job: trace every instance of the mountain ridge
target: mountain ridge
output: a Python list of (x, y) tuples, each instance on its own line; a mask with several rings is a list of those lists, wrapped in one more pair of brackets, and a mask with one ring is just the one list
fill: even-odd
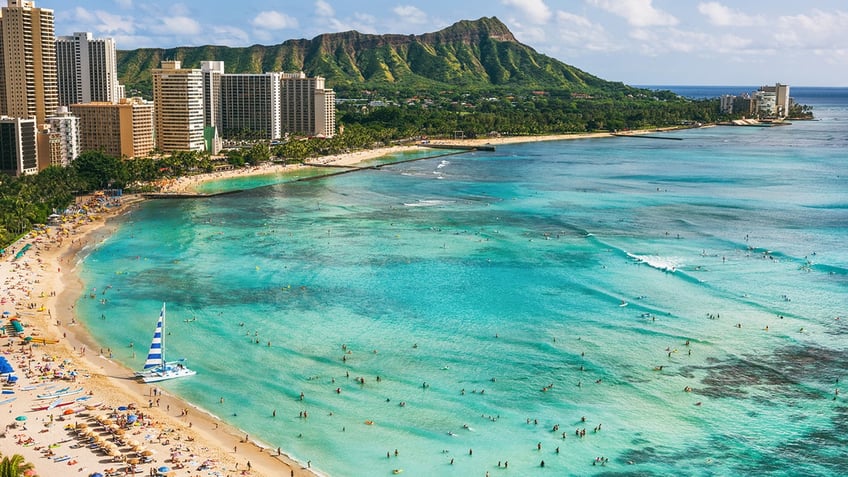
[(518, 41), (506, 25), (496, 17), (484, 17), (477, 20), (461, 20), (442, 30), (418, 35), (384, 34), (380, 35), (361, 33), (355, 30), (337, 33), (323, 33), (311, 39), (291, 39), (276, 45), (254, 45), (246, 47), (207, 46), (121, 50), (117, 52), (119, 77), (130, 93), (134, 90), (149, 94), (151, 71), (165, 59), (181, 61), (186, 68), (199, 68), (201, 60), (224, 60), (227, 73), (259, 73), (269, 71), (305, 72), (309, 76), (324, 76), (329, 86), (343, 92), (361, 89), (376, 89), (390, 87), (401, 89), (440, 89), (460, 87), (471, 89), (511, 88), (524, 90), (549, 89), (588, 93), (597, 93), (609, 90), (633, 89), (622, 84), (606, 81), (559, 60), (549, 57)]

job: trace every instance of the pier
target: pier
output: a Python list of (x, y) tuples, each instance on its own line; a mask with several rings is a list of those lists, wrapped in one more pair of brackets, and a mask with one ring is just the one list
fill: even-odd
[(165, 193), (144, 193), (140, 195), (147, 199), (192, 199), (213, 197), (238, 193), (243, 191), (240, 189), (213, 193), (195, 193), (187, 192)]
[(424, 147), (439, 149), (448, 149), (468, 151), (483, 151), (492, 152), (496, 150), (495, 146), (489, 145), (468, 145), (446, 144), (428, 144), (419, 144), (419, 146)]

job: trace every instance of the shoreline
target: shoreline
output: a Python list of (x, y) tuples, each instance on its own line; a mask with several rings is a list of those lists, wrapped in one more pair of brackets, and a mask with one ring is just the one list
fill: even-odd
[[(428, 145), (416, 142), (405, 145), (395, 145), (329, 156), (324, 156), (304, 159), (303, 164), (284, 165), (267, 163), (242, 169), (236, 169), (181, 177), (166, 184), (162, 189), (162, 193), (189, 193), (196, 192), (197, 187), (206, 182), (246, 176), (271, 174), (297, 170), (301, 168), (327, 166), (355, 168), (363, 162), (390, 154), (401, 153), (416, 150)], [(687, 126), (667, 127), (625, 131), (616, 133), (610, 132), (602, 132), (559, 134), (532, 136), (507, 136), (452, 140), (448, 139), (431, 140), (428, 144), (453, 144), (466, 146), (499, 145), (568, 140), (610, 138), (631, 135), (641, 135), (692, 128)], [(713, 125), (703, 125), (702, 129)]]
[[(44, 420), (45, 429), (38, 434), (28, 433), (38, 444), (68, 442), (69, 433), (58, 426), (46, 427), (64, 416), (59, 406), (45, 415), (35, 414), (29, 409), (41, 403), (36, 398), (38, 378), (23, 377), (24, 360), (72, 363), (78, 376), (74, 385), (83, 387), (93, 401), (103, 401), (102, 410), (92, 410), (89, 414), (131, 403), (150, 418), (156, 429), (173, 429), (173, 439), (185, 443), (197, 461), (212, 461), (218, 470), (252, 476), (275, 476), (279, 475), (314, 476), (319, 475), (282, 451), (268, 448), (267, 444), (245, 438), (245, 433), (193, 404), (133, 378), (133, 371), (106, 356), (86, 328), (76, 320), (74, 304), (85, 292), (77, 267), (91, 250), (108, 238), (141, 200), (140, 196), (125, 196), (118, 207), (98, 211), (97, 218), (73, 226), (66, 235), (48, 232), (36, 235), (29, 234), (8, 248), (19, 251), (26, 243), (32, 246), (21, 259), (14, 260), (14, 253), (7, 254), (0, 263), (7, 285), (16, 273), (20, 281), (7, 291), (8, 301), (15, 302), (13, 316), (18, 315), (26, 326), (24, 334), (50, 340), (58, 339), (58, 343), (23, 346), (17, 352), (17, 343), (25, 343), (18, 338), (9, 337), (4, 352), (19, 376), (19, 390), (15, 389), (15, 400), (9, 404), (9, 416), (27, 416), (31, 427)], [(18, 444), (8, 436), (0, 439), (0, 450), (4, 455), (21, 454), (42, 475), (62, 475), (68, 471), (68, 464), (43, 458), (43, 447)], [(107, 468), (122, 467), (123, 463), (104, 461), (101, 455), (83, 448), (74, 450), (74, 472), (102, 472)], [(164, 457), (169, 452), (150, 443), (155, 462), (139, 467), (146, 473), (148, 465), (156, 467), (172, 465)], [(194, 476), (195, 469), (189, 466), (177, 471), (174, 476)], [(86, 423), (84, 412), (67, 419)], [(3, 303), (8, 311), (11, 303)], [(153, 398), (157, 405), (149, 406)], [(246, 472), (247, 462), (252, 470)]]
[[(83, 384), (88, 392), (114, 407), (122, 403), (136, 403), (161, 428), (175, 429), (196, 448), (202, 449), (203, 458), (213, 461), (227, 472), (233, 471), (241, 475), (272, 476), (282, 475), (311, 476), (321, 475), (279, 449), (275, 450), (263, 443), (248, 439), (243, 431), (227, 424), (214, 414), (178, 397), (163, 392), (153, 385), (143, 384), (132, 378), (133, 371), (102, 354), (103, 350), (85, 327), (77, 322), (74, 304), (85, 292), (77, 267), (91, 251), (110, 236), (144, 199), (139, 194), (121, 197), (117, 206), (97, 208), (95, 218), (74, 223), (70, 228), (50, 227), (41, 234), (28, 234), (9, 247), (13, 252), (3, 257), (0, 265), (8, 283), (18, 273), (25, 275), (29, 285), (16, 288), (15, 312), (29, 326), (26, 333), (60, 341), (56, 344), (21, 347), (21, 354), (43, 352), (44, 356), (71, 361), (86, 378)], [(193, 192), (202, 183), (242, 176), (273, 174), (305, 167), (325, 165), (354, 167), (364, 161), (387, 155), (427, 147), (418, 143), (404, 146), (393, 146), (316, 159), (308, 165), (262, 165), (249, 168), (185, 177), (172, 181), (163, 188), (163, 192)], [(613, 133), (587, 133), (581, 134), (530, 136), (434, 141), (433, 144), (494, 145), (561, 140), (613, 137)], [(43, 475), (54, 475), (54, 469), (67, 471), (67, 465), (46, 460), (33, 447), (9, 446), (9, 437), (0, 439), (0, 450), (4, 455), (19, 453)], [(107, 466), (94, 451), (75, 457), (80, 466), (78, 472), (102, 471)], [(10, 407), (10, 416), (25, 412), (35, 404), (35, 391), (29, 397), (15, 400)], [(14, 250), (20, 250), (27, 242), (33, 246), (21, 262), (13, 262)], [(18, 306), (37, 297), (40, 310), (46, 310), (47, 315)], [(60, 429), (52, 429), (51, 439), (67, 439)], [(643, 131), (632, 131), (627, 134), (645, 134), (662, 130), (652, 129)], [(180, 473), (176, 476), (192, 475), (192, 468)], [(249, 461), (252, 469), (245, 474), (245, 466)], [(164, 465), (163, 460), (157, 458), (155, 466)], [(150, 407), (145, 402), (159, 404)]]

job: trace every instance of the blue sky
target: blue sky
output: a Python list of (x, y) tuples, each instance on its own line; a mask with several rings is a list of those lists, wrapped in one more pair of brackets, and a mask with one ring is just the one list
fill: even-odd
[(609, 80), (638, 85), (758, 85), (779, 82), (797, 86), (848, 86), (848, 3), (843, 0), (455, 0), (246, 0), (194, 0), (172, 1), (150, 0), (36, 0), (36, 6), (55, 10), (57, 36), (88, 30), (99, 37), (115, 37), (119, 49), (185, 46), (211, 44), (237, 46), (280, 43), (288, 39), (311, 38), (322, 33), (356, 30), (365, 33), (417, 34), (440, 30), (459, 20), (498, 16), (522, 42), (545, 54)]

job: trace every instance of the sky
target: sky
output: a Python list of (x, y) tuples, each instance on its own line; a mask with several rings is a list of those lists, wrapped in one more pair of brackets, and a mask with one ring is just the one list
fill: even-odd
[(374, 34), (419, 34), (440, 30), (458, 21), (495, 16), (507, 25), (517, 40), (543, 53), (602, 78), (634, 85), (760, 85), (782, 83), (797, 86), (848, 86), (848, 3), (844, 0), (468, 0), (176, 0), (35, 0), (37, 7), (54, 9), (56, 35), (87, 31), (98, 37), (114, 37), (119, 49), (208, 45), (247, 46), (254, 44), (278, 44), (290, 39), (313, 38), (320, 34), (353, 30)]

